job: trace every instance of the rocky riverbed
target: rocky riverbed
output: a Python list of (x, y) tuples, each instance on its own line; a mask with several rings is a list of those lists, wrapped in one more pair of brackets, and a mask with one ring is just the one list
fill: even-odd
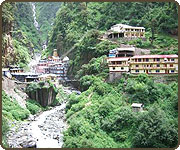
[(28, 120), (29, 121), (22, 122), (9, 130), (7, 137), (8, 137), (8, 143), (10, 148), (21, 148), (25, 147), (42, 148), (61, 148), (63, 144), (63, 132), (67, 127), (67, 125), (65, 119), (65, 112), (66, 102), (64, 102), (59, 106), (54, 107), (50, 110), (44, 112), (37, 116), (30, 116)]

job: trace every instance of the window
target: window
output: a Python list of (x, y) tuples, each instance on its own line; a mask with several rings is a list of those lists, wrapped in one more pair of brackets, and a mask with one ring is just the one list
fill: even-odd
[(113, 67), (113, 70), (115, 70), (115, 67)]
[(149, 62), (149, 60), (150, 59), (146, 58), (146, 62)]
[(146, 66), (149, 67), (149, 65)]
[(139, 72), (139, 70), (136, 70), (136, 72)]
[(149, 66), (152, 67), (152, 65)]
[(112, 64), (115, 64), (115, 61), (112, 61)]
[(161, 70), (156, 70), (156, 73), (159, 73), (160, 71)]
[(173, 64), (170, 64), (170, 67), (173, 67)]
[(160, 61), (160, 58), (157, 58), (157, 61)]
[(147, 71), (150, 72), (151, 72), (151, 70)]
[(138, 59), (138, 62), (141, 62), (141, 59)]
[(160, 64), (157, 64), (157, 67), (160, 67)]
[(120, 61), (118, 61), (117, 64), (122, 64), (122, 62)]
[(174, 61), (174, 58), (172, 58), (171, 61)]
[(139, 65), (136, 65), (136, 67), (139, 67)]
[(124, 67), (121, 67), (121, 70), (124, 70)]
[(171, 73), (174, 73), (174, 70), (171, 70)]
[(131, 29), (131, 31), (134, 31), (134, 29)]

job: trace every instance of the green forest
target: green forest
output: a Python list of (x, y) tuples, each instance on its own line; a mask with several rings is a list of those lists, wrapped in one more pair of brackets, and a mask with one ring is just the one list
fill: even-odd
[[(146, 74), (140, 74), (136, 76), (124, 74), (122, 78), (108, 83), (109, 69), (106, 60), (109, 50), (119, 47), (122, 44), (129, 45), (133, 45), (139, 48), (150, 50), (150, 54), (160, 54), (164, 55), (173, 54), (178, 54), (178, 7), (176, 3), (172, 2), (78, 2), (44, 3), (36, 2), (37, 18), (40, 25), (40, 31), (37, 31), (33, 24), (31, 6), (27, 2), (17, 3), (4, 3), (2, 10), (3, 14), (2, 18), (3, 22), (3, 38), (2, 47), (4, 48), (2, 60), (3, 66), (11, 64), (17, 64), (25, 68), (30, 61), (34, 52), (41, 52), (42, 58), (46, 58), (52, 55), (54, 49), (57, 49), (59, 56), (67, 53), (70, 60), (68, 72), (68, 76), (79, 81), (79, 88), (82, 93), (78, 95), (74, 93), (68, 96), (68, 102), (66, 108), (66, 117), (68, 128), (64, 133), (63, 148), (171, 148), (177, 146), (178, 140), (178, 75), (171, 77), (175, 79), (166, 83), (157, 82), (154, 77)], [(103, 35), (111, 26), (120, 23), (135, 26), (140, 26), (145, 27), (146, 31), (145, 36), (147, 40), (138, 39), (134, 39), (130, 41), (119, 39), (115, 42), (108, 40), (101, 40)], [(17, 116), (10, 111), (11, 114), (7, 113), (11, 107), (19, 108), (16, 103), (10, 104), (8, 96), (3, 92), (3, 104), (10, 107), (3, 109), (3, 117), (7, 116), (19, 120), (25, 119), (30, 113), (34, 114), (43, 108), (32, 100), (27, 103), (27, 110), (23, 110), (25, 114)], [(144, 112), (132, 112), (131, 103), (140, 103), (144, 104)], [(8, 46), (7, 41), (9, 34), (12, 39), (12, 46)], [(42, 44), (47, 41), (47, 48), (42, 51)], [(4, 124), (4, 130), (6, 130), (6, 124)]]

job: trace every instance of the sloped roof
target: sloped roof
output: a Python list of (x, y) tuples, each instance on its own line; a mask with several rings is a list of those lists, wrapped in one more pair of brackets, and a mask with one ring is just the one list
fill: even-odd
[(67, 56), (63, 58), (63, 61), (69, 61), (69, 58)]
[(130, 57), (110, 57), (106, 59), (109, 61), (128, 61)]
[(134, 103), (130, 106), (135, 107), (143, 107), (143, 104), (139, 103)]

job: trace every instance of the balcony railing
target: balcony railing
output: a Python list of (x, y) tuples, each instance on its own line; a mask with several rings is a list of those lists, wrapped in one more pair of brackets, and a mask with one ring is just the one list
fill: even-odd
[(134, 70), (146, 69), (151, 70), (155, 70), (168, 69), (168, 70), (171, 69), (176, 69), (176, 67), (129, 67)]

